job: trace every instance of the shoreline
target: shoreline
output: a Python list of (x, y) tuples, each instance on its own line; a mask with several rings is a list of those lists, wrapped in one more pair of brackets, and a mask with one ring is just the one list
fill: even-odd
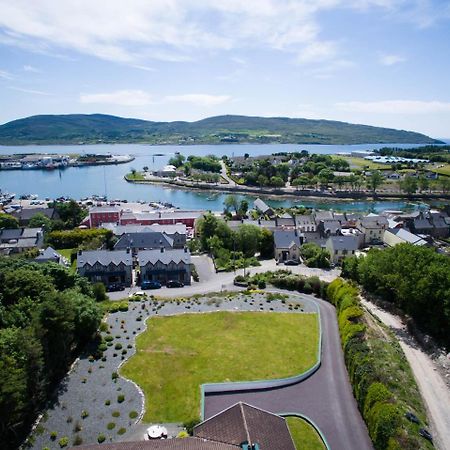
[(445, 201), (450, 199), (450, 194), (417, 194), (411, 195), (399, 193), (377, 193), (376, 195), (366, 192), (339, 191), (334, 193), (304, 190), (298, 190), (288, 191), (284, 189), (263, 188), (242, 186), (237, 185), (233, 186), (215, 185), (208, 185), (204, 183), (192, 184), (188, 184), (177, 181), (166, 181), (162, 179), (152, 180), (131, 180), (125, 175), (124, 180), (132, 184), (151, 185), (153, 184), (187, 190), (195, 190), (205, 192), (239, 194), (261, 196), (268, 198), (282, 199), (303, 198), (335, 201), (348, 200), (371, 200), (375, 201), (390, 200), (431, 201), (429, 200), (438, 201), (440, 200)]

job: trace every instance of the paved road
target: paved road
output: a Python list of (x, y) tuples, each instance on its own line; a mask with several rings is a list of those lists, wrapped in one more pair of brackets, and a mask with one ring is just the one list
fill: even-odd
[(435, 369), (433, 360), (415, 344), (415, 342), (407, 332), (405, 326), (400, 318), (378, 307), (362, 298), (362, 303), (367, 309), (395, 332), (399, 340), (400, 345), (409, 363), (422, 395), (431, 423), (431, 430), (434, 437), (435, 446), (443, 450), (450, 448), (450, 391), (440, 373)]
[(235, 181), (231, 179), (228, 175), (227, 171), (227, 167), (225, 163), (222, 160), (220, 161), (221, 165), (221, 176), (228, 182), (229, 186), (234, 186), (236, 185)]
[(256, 392), (250, 392), (208, 395), (205, 399), (205, 417), (208, 418), (240, 400), (275, 413), (294, 412), (304, 414), (315, 422), (324, 434), (332, 450), (369, 450), (373, 449), (367, 430), (357, 407), (345, 367), (334, 306), (317, 299), (320, 308), (323, 334), (322, 351), (322, 364), (318, 371), (305, 381), (286, 387)]
[[(196, 294), (201, 294), (207, 292), (216, 292), (224, 290), (237, 290), (233, 285), (233, 281), (236, 275), (243, 274), (243, 269), (239, 269), (235, 272), (222, 272), (216, 274), (210, 258), (204, 255), (192, 257), (192, 262), (196, 265), (200, 279), (200, 282), (192, 282), (191, 286), (186, 286), (182, 288), (170, 288), (163, 287), (157, 290), (152, 290), (146, 291), (148, 295), (152, 294), (164, 297), (171, 297), (190, 296)], [(313, 268), (309, 268), (303, 265), (295, 266), (291, 266), (277, 265), (274, 259), (270, 260), (261, 261), (261, 266), (246, 268), (246, 273), (254, 274), (269, 271), (274, 271), (282, 269), (289, 269), (292, 273), (299, 274), (306, 276), (317, 276), (326, 281), (332, 281), (340, 275), (340, 269), (325, 270)], [(140, 290), (139, 286), (131, 288), (127, 288), (125, 291), (113, 292), (107, 294), (111, 300), (123, 299), (131, 293)]]

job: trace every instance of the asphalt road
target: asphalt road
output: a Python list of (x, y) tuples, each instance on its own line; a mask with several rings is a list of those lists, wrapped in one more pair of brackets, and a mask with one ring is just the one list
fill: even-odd
[(313, 375), (304, 381), (290, 386), (262, 391), (208, 395), (205, 399), (205, 419), (240, 401), (246, 402), (250, 404), (275, 413), (295, 412), (303, 414), (313, 420), (324, 434), (332, 450), (374, 450), (366, 426), (359, 412), (352, 391), (345, 366), (341, 347), (335, 310), (333, 306), (321, 300), (316, 300), (320, 308), (323, 337), (322, 346), (322, 365)]

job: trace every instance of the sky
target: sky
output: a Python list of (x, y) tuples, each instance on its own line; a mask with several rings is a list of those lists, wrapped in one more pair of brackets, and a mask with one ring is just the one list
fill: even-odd
[(190, 121), (221, 114), (237, 114), (272, 117), (276, 116), (339, 120), (422, 132), (436, 138), (450, 138), (450, 0), (126, 0), (0, 0), (0, 123), (36, 114), (101, 113), (159, 121), (186, 120)]

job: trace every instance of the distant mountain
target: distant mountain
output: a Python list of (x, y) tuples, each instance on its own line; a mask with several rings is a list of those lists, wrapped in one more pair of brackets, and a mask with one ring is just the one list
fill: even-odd
[(440, 143), (440, 141), (416, 132), (345, 123), (336, 121), (300, 119), (279, 117), (271, 118), (228, 115), (213, 117), (193, 122), (178, 121), (174, 122), (156, 122), (98, 114), (88, 115), (75, 114), (71, 115), (39, 115), (12, 121), (0, 126), (0, 145), (44, 144), (119, 143), (180, 144), (260, 143), (327, 144), (402, 143)]

